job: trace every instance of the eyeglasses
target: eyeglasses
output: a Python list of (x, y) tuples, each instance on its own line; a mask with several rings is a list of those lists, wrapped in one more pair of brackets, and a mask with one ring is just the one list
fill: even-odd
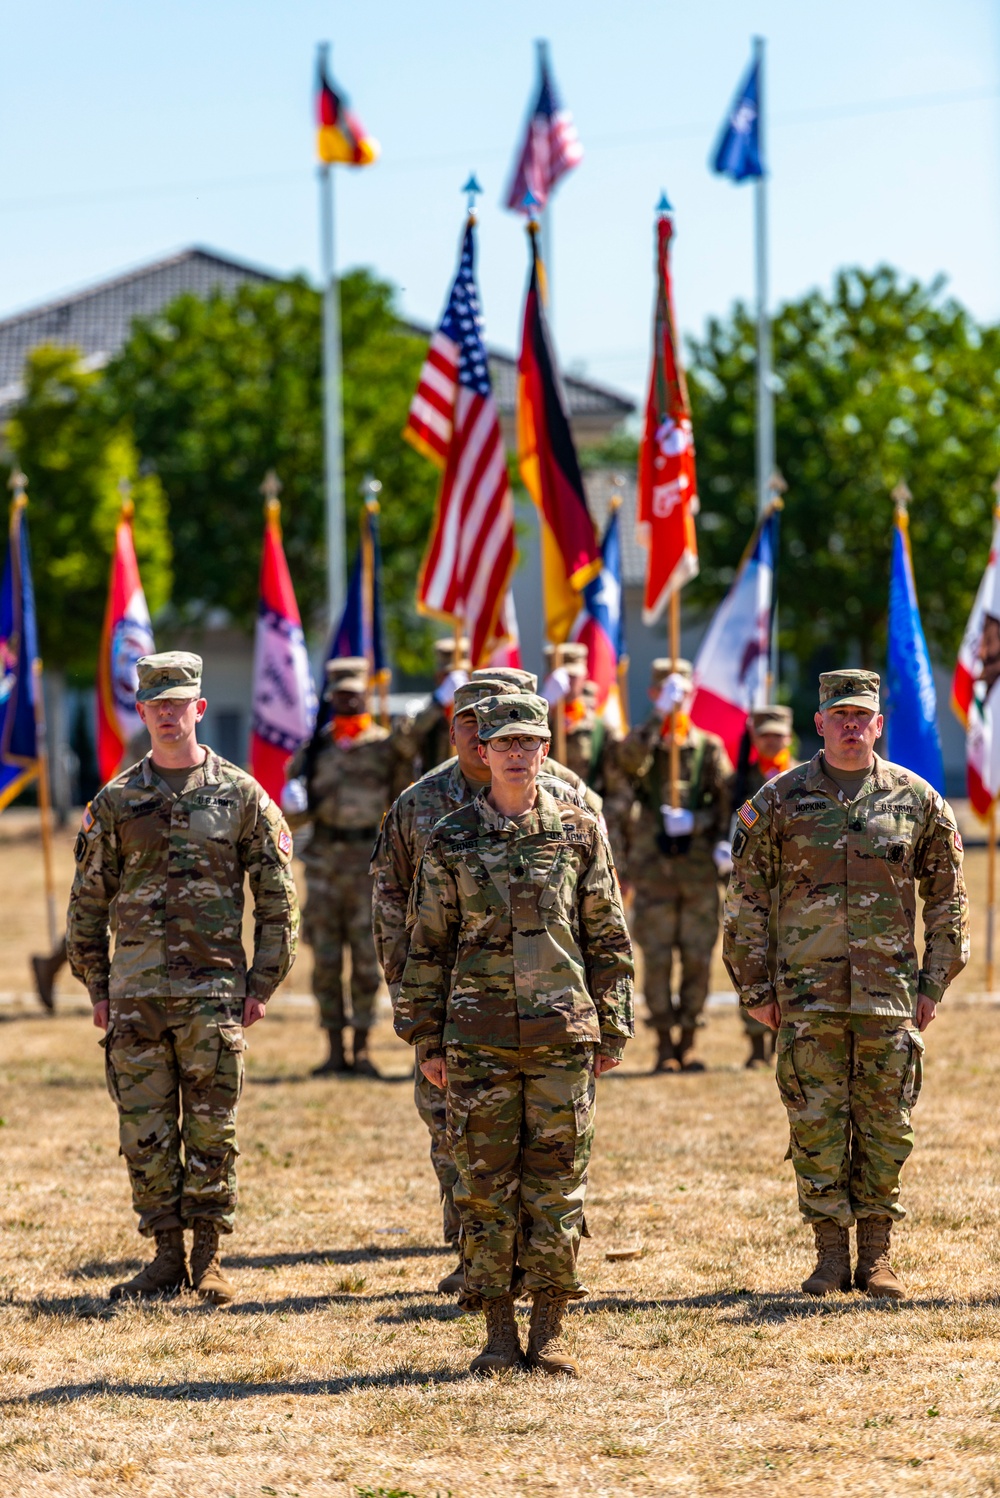
[(487, 741), (488, 747), (502, 753), (508, 753), (517, 748), (528, 754), (542, 745), (546, 741), (536, 736), (509, 736), (505, 735), (501, 738)]

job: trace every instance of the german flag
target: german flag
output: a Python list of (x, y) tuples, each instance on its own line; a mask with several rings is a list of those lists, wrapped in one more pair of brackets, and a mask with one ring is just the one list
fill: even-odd
[(542, 569), (547, 638), (553, 645), (565, 642), (581, 607), (581, 591), (601, 572), (602, 560), (594, 525), (589, 512), (565, 402), (544, 311), (544, 272), (539, 255), (536, 223), (528, 225), (532, 265), (524, 312), (522, 344), (518, 362), (517, 427), (519, 464), (522, 479), (540, 513), (542, 538)]
[(365, 166), (376, 161), (380, 153), (378, 142), (368, 135), (359, 121), (349, 109), (346, 97), (335, 89), (329, 78), (322, 55), (318, 61), (316, 98), (317, 150), (319, 160), (325, 164), (342, 164)]

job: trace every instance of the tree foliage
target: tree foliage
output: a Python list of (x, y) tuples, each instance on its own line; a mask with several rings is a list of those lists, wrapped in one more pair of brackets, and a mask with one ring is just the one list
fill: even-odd
[[(134, 325), (131, 337), (105, 373), (105, 396), (110, 411), (132, 422), (142, 460), (158, 475), (168, 496), (175, 555), (173, 606), (184, 617), (222, 607), (241, 625), (250, 626), (256, 614), (262, 523), (261, 481), (272, 467), (281, 478), (285, 545), (304, 621), (320, 622), (325, 606), (325, 533), (320, 296), (304, 280), (254, 285), (204, 300), (185, 295), (156, 317)], [(400, 436), (427, 345), (401, 329), (391, 287), (363, 269), (341, 279), (341, 305), (348, 564), (356, 548), (361, 483), (369, 471), (382, 482), (381, 529), (389, 621), (398, 659), (405, 668), (420, 669), (422, 630), (413, 615), (414, 583), (434, 508), (439, 475)]]
[[(778, 587), (781, 653), (795, 657), (804, 671), (855, 660), (877, 669), (884, 662), (894, 487), (903, 480), (913, 494), (909, 520), (922, 617), (932, 649), (944, 660), (952, 659), (989, 551), (994, 480), (1000, 458), (1000, 329), (979, 327), (961, 305), (943, 298), (941, 280), (926, 287), (882, 266), (871, 273), (849, 268), (837, 276), (831, 297), (817, 291), (780, 307), (774, 322), (777, 456), (787, 489), (782, 520)], [(698, 523), (702, 571), (690, 594), (707, 606), (716, 604), (729, 583), (755, 521), (755, 324), (746, 306), (738, 305), (729, 319), (710, 321), (704, 338), (690, 344), (690, 378), (702, 513)]]
[(134, 539), (149, 608), (154, 613), (169, 597), (171, 581), (171, 548), (165, 496), (156, 475), (140, 475), (138, 455), (127, 418), (112, 418), (103, 403), (100, 376), (81, 370), (75, 351), (47, 345), (34, 351), (26, 364), (24, 397), (6, 430), (6, 443), (29, 479), (28, 518), (42, 657), (48, 667), (91, 676), (93, 672), (106, 602), (109, 567), (121, 505), (120, 480), (130, 480), (135, 507)]

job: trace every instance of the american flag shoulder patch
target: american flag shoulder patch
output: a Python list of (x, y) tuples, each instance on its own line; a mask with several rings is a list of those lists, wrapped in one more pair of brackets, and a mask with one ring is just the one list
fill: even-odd
[(85, 833), (90, 831), (94, 824), (95, 818), (91, 809), (91, 803), (88, 802), (83, 815), (82, 824), (82, 828)]
[(746, 828), (751, 829), (759, 818), (760, 813), (754, 808), (751, 801), (747, 800), (740, 808), (738, 812), (738, 818)]

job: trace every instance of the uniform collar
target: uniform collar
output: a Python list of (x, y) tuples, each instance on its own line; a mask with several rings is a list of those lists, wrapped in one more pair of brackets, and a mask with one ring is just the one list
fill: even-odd
[[(841, 788), (827, 773), (823, 767), (822, 749), (810, 760), (805, 781), (806, 791), (826, 793), (839, 801), (841, 794)], [(874, 754), (872, 767), (868, 779), (865, 783), (870, 785), (872, 790), (888, 790), (893, 788), (894, 782), (887, 762), (878, 755)]]
[[(201, 768), (204, 773), (204, 785), (216, 784), (222, 780), (220, 757), (207, 746), (201, 745), (205, 750), (205, 759), (202, 765), (193, 768)], [(140, 769), (142, 784), (147, 788), (153, 785), (164, 786), (164, 784), (156, 774), (153, 768), (152, 750), (143, 759), (140, 764)]]
[[(536, 803), (533, 810), (538, 815), (541, 829), (545, 831), (562, 831), (562, 823), (559, 811), (559, 803), (544, 788), (538, 787)], [(474, 804), (481, 822), (491, 831), (506, 831), (515, 825), (512, 821), (494, 810), (487, 800), (488, 786), (476, 795)]]

